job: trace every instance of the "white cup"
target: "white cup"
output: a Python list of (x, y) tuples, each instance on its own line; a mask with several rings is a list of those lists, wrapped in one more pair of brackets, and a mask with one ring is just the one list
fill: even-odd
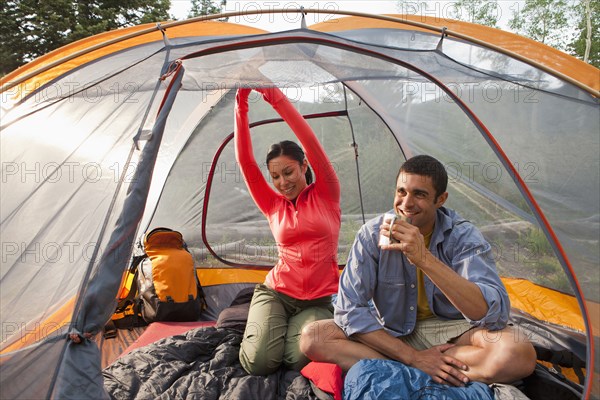
[(391, 243), (397, 243), (398, 241), (391, 237), (391, 229), (395, 221), (399, 219), (406, 222), (411, 223), (411, 218), (408, 218), (403, 215), (399, 215), (392, 213), (386, 213), (383, 217), (383, 221), (389, 223), (390, 227), (390, 236), (380, 234), (379, 242), (379, 246), (389, 245)]
[[(388, 223), (390, 226), (390, 233), (391, 231), (391, 227), (395, 221), (398, 217), (399, 216), (393, 213), (385, 213), (383, 217), (383, 222)], [(380, 234), (379, 241), (379, 246), (389, 245), (391, 241), (390, 240), (390, 236), (386, 235)]]

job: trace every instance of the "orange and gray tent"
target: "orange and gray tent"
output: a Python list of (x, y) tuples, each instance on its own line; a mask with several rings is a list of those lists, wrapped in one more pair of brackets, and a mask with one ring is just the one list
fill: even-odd
[[(0, 367), (1, 398), (104, 398), (101, 372), (104, 348), (93, 337), (75, 345), (68, 334), (99, 333), (111, 316), (137, 239), (152, 227), (164, 226), (181, 231), (194, 257), (209, 305), (207, 319), (214, 319), (240, 289), (261, 282), (278, 253), (266, 221), (251, 200), (234, 158), (232, 137), (235, 88), (242, 87), (279, 86), (311, 124), (337, 170), (342, 186), (342, 224), (338, 254), (342, 268), (357, 229), (364, 221), (391, 208), (396, 173), (403, 160), (417, 154), (430, 154), (442, 161), (450, 174), (448, 205), (479, 227), (493, 246), (497, 266), (510, 294), (514, 314), (536, 323), (550, 348), (568, 350), (584, 363), (572, 377), (582, 385), (584, 398), (598, 396), (599, 334), (600, 118), (598, 69), (544, 45), (507, 32), (463, 22), (412, 16), (380, 16), (347, 13), (314, 25), (290, 24), (290, 30), (274, 33), (204, 18), (117, 30), (81, 40), (39, 58), (2, 78), (1, 141), (2, 166), (0, 227), (2, 247), (0, 283), (2, 329)], [(270, 143), (294, 136), (270, 107), (251, 97), (250, 116), (256, 158), (262, 160)], [(559, 332), (570, 340), (559, 340), (549, 332)]]

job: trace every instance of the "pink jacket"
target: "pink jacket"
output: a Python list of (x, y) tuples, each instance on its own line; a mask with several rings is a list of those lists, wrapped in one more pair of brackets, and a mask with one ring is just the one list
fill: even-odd
[(296, 205), (274, 190), (264, 177), (253, 155), (248, 119), (248, 103), (249, 89), (241, 89), (237, 92), (235, 115), (235, 154), (250, 193), (258, 207), (267, 218), (278, 247), (279, 261), (266, 277), (266, 284), (273, 289), (294, 298), (304, 300), (313, 299), (337, 293), (339, 277), (337, 257), (338, 240), (341, 221), (340, 198), (340, 184), (334, 169), (321, 145), (308, 124), (278, 88), (257, 89), (293, 130), (305, 151), (306, 156), (315, 176), (315, 182), (307, 186), (296, 199)]

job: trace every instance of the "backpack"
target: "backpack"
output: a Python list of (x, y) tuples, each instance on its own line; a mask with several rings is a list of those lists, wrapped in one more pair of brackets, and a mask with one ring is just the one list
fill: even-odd
[(105, 332), (105, 337), (110, 337), (116, 334), (116, 328), (125, 329), (142, 326), (155, 321), (196, 321), (206, 308), (206, 299), (201, 285), (196, 274), (193, 257), (189, 251), (181, 233), (168, 228), (161, 227), (153, 230), (144, 235), (142, 242), (138, 243), (138, 247), (143, 250), (140, 255), (134, 256), (125, 277), (125, 283), (119, 297), (117, 307)]
[(196, 274), (193, 257), (189, 251), (181, 233), (167, 228), (155, 228), (144, 236), (144, 250), (147, 257), (139, 264), (137, 278), (139, 295), (142, 306), (141, 311), (144, 320), (149, 323), (156, 321), (196, 321), (206, 306), (204, 293)]

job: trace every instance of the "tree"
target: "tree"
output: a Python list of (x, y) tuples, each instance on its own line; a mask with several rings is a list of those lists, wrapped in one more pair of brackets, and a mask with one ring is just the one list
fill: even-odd
[(568, 47), (569, 53), (599, 68), (600, 68), (600, 1), (583, 0), (574, 8), (579, 21), (577, 25), (578, 33)]
[(0, 68), (1, 66), (0, 76), (19, 67), (22, 63), (20, 59), (20, 51), (22, 44), (20, 38), (22, 36), (21, 31), (22, 27), (18, 20), (22, 18), (16, 18), (19, 12), (14, 1), (6, 1), (0, 9), (0, 22), (3, 28), (0, 32)]
[(458, 0), (452, 5), (454, 6), (451, 12), (451, 17), (460, 20), (496, 28), (501, 12), (500, 8), (496, 0), (491, 1), (487, 0)]
[(169, 19), (170, 0), (92, 0), (88, 1), (76, 0), (14, 0), (2, 2), (0, 12), (0, 22), (3, 28), (0, 34), (0, 74), (4, 75), (30, 60), (73, 41), (105, 31), (145, 23)]
[(188, 14), (187, 18), (192, 18), (198, 16), (216, 14), (221, 13), (224, 8), (226, 4), (226, 0), (191, 0), (192, 6)]
[(561, 50), (565, 50), (569, 39), (564, 33), (568, 31), (569, 25), (568, 15), (570, 10), (566, 0), (525, 0), (523, 7), (519, 9), (514, 9), (512, 17), (509, 22), (509, 27), (517, 33), (521, 34), (539, 42), (549, 45)]
[(110, 30), (151, 22), (158, 22), (170, 19), (168, 12), (170, 5), (170, 0), (97, 0), (93, 1), (73, 1), (76, 18), (76, 24), (70, 37), (71, 41)]
[(21, 0), (23, 1), (11, 1), (4, 3), (0, 12), (0, 22), (3, 27), (0, 37), (2, 56), (0, 63), (2, 76), (3, 75), (30, 60), (53, 49), (68, 43), (68, 36), (73, 24), (74, 16), (70, 9), (71, 2), (67, 0), (43, 1)]

